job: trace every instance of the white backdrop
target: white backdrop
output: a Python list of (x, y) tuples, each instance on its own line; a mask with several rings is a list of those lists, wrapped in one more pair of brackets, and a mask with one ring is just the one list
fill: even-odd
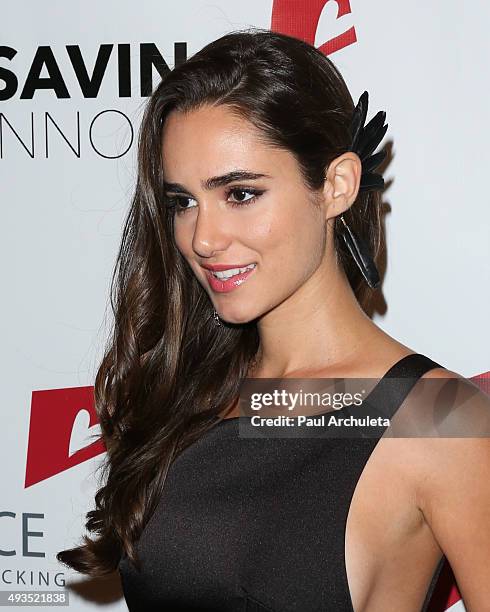
[[(84, 454), (91, 409), (87, 400), (106, 336), (109, 282), (135, 178), (136, 134), (146, 98), (140, 93), (140, 44), (153, 42), (172, 69), (175, 42), (186, 42), (188, 56), (228, 31), (250, 25), (271, 28), (272, 0), (197, 0), (124, 2), (84, 0), (36, 2), (32, 0), (3, 5), (0, 23), (0, 162), (2, 297), (1, 335), (2, 343), (2, 491), (0, 519), (0, 590), (61, 589), (63, 577), (76, 585), (70, 590), (71, 610), (94, 610), (97, 601), (105, 600), (105, 609), (127, 609), (118, 594), (95, 592), (94, 583), (64, 570), (55, 560), (54, 553), (75, 543), (83, 532), (86, 511), (93, 507), (96, 468), (103, 455), (91, 448)], [(489, 255), (490, 205), (486, 181), (489, 175), (488, 78), (490, 5), (482, 0), (464, 3), (451, 0), (421, 2), (296, 0), (288, 3), (298, 21), (316, 5), (324, 5), (313, 42), (318, 46), (354, 27), (357, 41), (329, 55), (344, 76), (355, 102), (366, 88), (370, 95), (368, 119), (379, 110), (386, 110), (389, 126), (385, 142), (392, 144), (393, 159), (383, 174), (388, 184), (383, 199), (391, 209), (386, 218), (388, 265), (383, 285), (384, 310), (374, 318), (382, 328), (408, 346), (469, 377), (490, 370), (488, 351)], [(96, 97), (85, 97), (66, 48), (67, 44), (80, 53), (90, 76), (101, 45), (113, 45)], [(121, 97), (118, 85), (118, 56), (130, 53), (131, 95)], [(47, 60), (40, 73), (35, 58)], [(337, 19), (339, 5), (347, 12)], [(460, 602), (451, 609), (464, 610)], [(154, 86), (160, 78), (154, 70)]]

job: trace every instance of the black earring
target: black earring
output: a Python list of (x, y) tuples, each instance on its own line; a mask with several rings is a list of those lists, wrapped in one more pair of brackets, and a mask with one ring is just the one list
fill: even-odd
[(340, 216), (343, 226), (341, 233), (345, 243), (368, 285), (373, 289), (378, 288), (380, 281), (379, 273), (367, 246), (363, 240), (354, 234), (345, 221), (342, 214)]
[[(384, 179), (380, 174), (373, 172), (386, 157), (386, 149), (373, 154), (386, 132), (388, 125), (384, 125), (386, 115), (386, 111), (379, 111), (365, 126), (368, 104), (368, 92), (364, 90), (355, 108), (351, 123), (351, 145), (349, 149), (357, 154), (361, 161), (362, 169), (359, 192), (364, 192), (374, 190), (382, 190), (384, 186)], [(340, 218), (342, 223), (340, 231), (345, 243), (368, 285), (373, 289), (379, 286), (380, 280), (378, 270), (365, 242), (351, 230), (341, 214)]]

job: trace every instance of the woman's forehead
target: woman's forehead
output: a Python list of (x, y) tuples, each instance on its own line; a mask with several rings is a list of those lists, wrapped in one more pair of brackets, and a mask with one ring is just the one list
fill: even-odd
[(294, 156), (289, 152), (267, 144), (261, 132), (251, 123), (233, 112), (227, 107), (222, 106), (208, 106), (187, 112), (174, 111), (168, 116), (163, 129), (162, 140), (162, 156), (166, 180), (170, 182), (183, 180), (182, 176), (188, 170), (194, 178), (198, 175), (202, 178), (224, 174), (236, 168), (252, 169), (257, 172), (272, 175), (295, 163)]
[(239, 116), (228, 107), (220, 105), (218, 106), (205, 106), (188, 112), (173, 111), (168, 115), (163, 128), (163, 145), (175, 146), (175, 139), (182, 146), (200, 144), (203, 148), (208, 144), (213, 147), (237, 146), (239, 143), (243, 146), (257, 146), (261, 140), (259, 130), (250, 122)]

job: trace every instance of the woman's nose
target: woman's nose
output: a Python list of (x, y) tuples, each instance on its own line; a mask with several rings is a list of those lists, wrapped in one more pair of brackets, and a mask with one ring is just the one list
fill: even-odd
[(223, 222), (223, 213), (219, 210), (217, 206), (209, 205), (199, 207), (193, 235), (192, 246), (196, 254), (203, 257), (207, 257), (212, 256), (215, 251), (225, 250), (229, 242), (228, 235)]

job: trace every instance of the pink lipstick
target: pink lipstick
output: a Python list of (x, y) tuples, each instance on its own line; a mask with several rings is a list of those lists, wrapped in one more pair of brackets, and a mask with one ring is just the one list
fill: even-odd
[[(235, 289), (245, 282), (254, 271), (256, 267), (256, 264), (251, 264), (243, 266), (237, 265), (230, 265), (221, 264), (217, 265), (209, 265), (203, 266), (206, 270), (206, 275), (211, 287), (214, 291), (222, 293), (231, 291)], [(218, 276), (217, 276), (212, 272), (216, 272)]]

